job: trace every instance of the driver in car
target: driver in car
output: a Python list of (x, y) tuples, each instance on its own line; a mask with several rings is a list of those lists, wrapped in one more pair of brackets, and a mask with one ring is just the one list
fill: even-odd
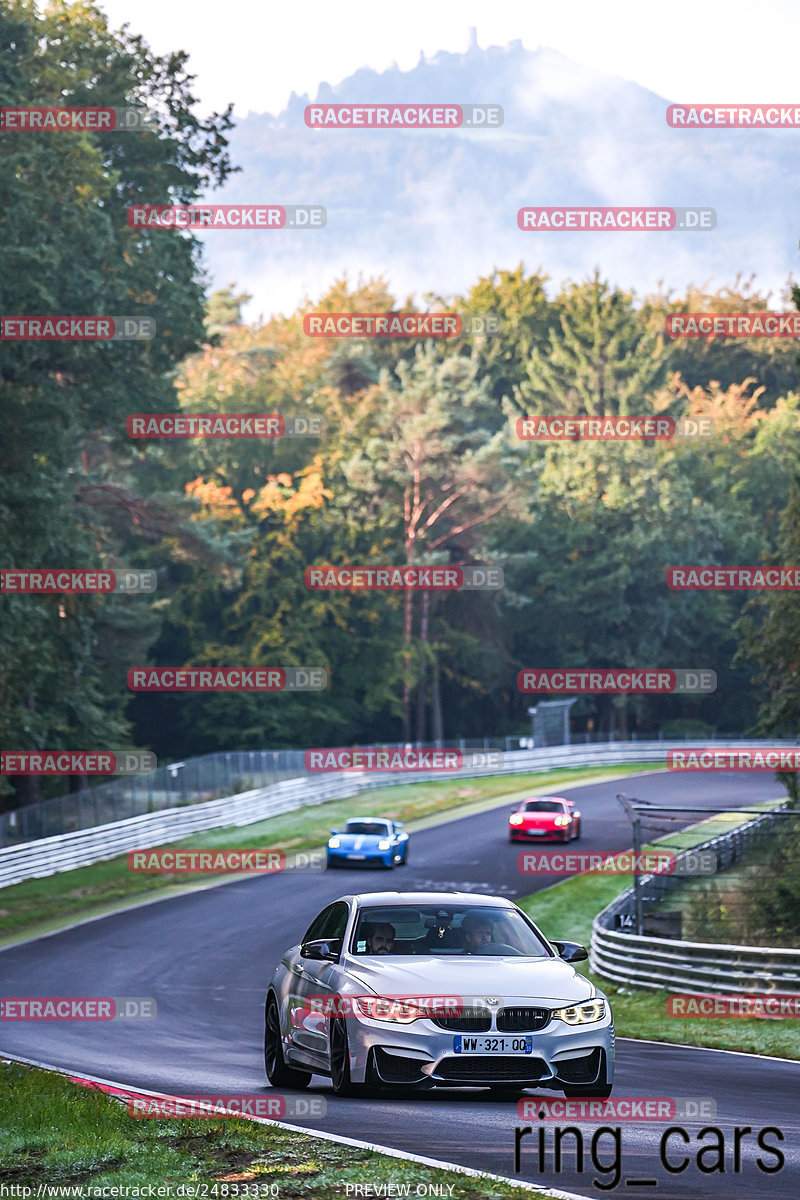
[(478, 952), (480, 948), (493, 940), (492, 922), (486, 916), (476, 913), (468, 913), (464, 918), (460, 927), (465, 953), (472, 953)]
[(366, 954), (385, 955), (392, 953), (394, 945), (395, 933), (394, 927), (388, 923), (372, 924), (366, 927), (365, 931), (366, 943)]

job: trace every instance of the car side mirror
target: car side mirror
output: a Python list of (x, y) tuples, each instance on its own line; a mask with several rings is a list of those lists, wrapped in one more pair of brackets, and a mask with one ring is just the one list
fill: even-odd
[(399, 822), (394, 822), (394, 826), (395, 830), (402, 830), (404, 827), (403, 823)]
[(315, 939), (302, 944), (300, 948), (300, 958), (321, 961), (339, 962), (341, 950), (341, 939)]
[(589, 959), (588, 952), (584, 946), (570, 941), (553, 941), (552, 944), (556, 949), (560, 958), (566, 962), (571, 963)]
[(331, 831), (331, 835), (336, 835), (339, 831), (336, 829), (332, 829)]

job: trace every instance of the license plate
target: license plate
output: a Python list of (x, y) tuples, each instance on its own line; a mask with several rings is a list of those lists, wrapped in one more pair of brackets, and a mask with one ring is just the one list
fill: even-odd
[(464, 1035), (454, 1035), (454, 1053), (499, 1054), (531, 1054), (533, 1050), (533, 1038), (529, 1036), (484, 1036), (472, 1037)]
[(530, 829), (526, 831), (529, 836), (546, 836), (549, 831), (536, 829)]
[(348, 854), (348, 859), (364, 860), (367, 856), (363, 854)]

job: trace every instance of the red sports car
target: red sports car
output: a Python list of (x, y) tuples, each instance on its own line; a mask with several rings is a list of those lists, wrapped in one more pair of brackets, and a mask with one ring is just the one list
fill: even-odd
[(561, 797), (550, 797), (544, 798), (532, 797), (522, 802), (509, 817), (509, 841), (552, 839), (565, 842), (580, 837), (581, 813), (575, 810), (574, 802)]

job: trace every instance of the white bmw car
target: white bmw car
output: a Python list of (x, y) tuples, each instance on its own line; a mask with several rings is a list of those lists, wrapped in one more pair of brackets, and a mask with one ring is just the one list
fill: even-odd
[(360, 1087), (417, 1090), (435, 1086), (488, 1087), (509, 1092), (531, 1087), (556, 1089), (569, 1096), (607, 1097), (612, 1091), (614, 1069), (614, 1025), (608, 998), (569, 964), (587, 958), (586, 949), (570, 942), (550, 942), (518, 907), (506, 899), (456, 892), (386, 892), (345, 896), (328, 905), (309, 926), (301, 941), (284, 953), (269, 983), (265, 1008), (265, 1067), (271, 1085), (282, 1088), (305, 1087), (314, 1073), (330, 1077), (336, 1095), (354, 1094)]

